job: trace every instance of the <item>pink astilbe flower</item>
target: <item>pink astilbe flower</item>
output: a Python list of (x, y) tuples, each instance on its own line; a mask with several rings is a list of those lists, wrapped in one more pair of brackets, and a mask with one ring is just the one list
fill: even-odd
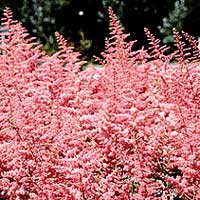
[[(148, 29), (144, 29), (151, 46), (149, 50), (141, 49), (133, 51), (134, 42), (127, 42), (128, 35), (124, 33), (124, 29), (116, 17), (111, 8), (109, 9), (110, 23), (110, 34), (106, 42), (106, 48), (100, 60), (101, 68), (89, 67), (84, 71), (80, 70), (84, 62), (79, 60), (79, 53), (67, 46), (67, 41), (60, 33), (55, 34), (59, 46), (58, 51), (51, 56), (47, 55), (40, 50), (41, 46), (34, 42), (20, 23), (12, 19), (12, 12), (7, 8), (4, 13), (3, 24), (3, 32), (1, 32), (0, 59), (0, 199), (33, 199), (37, 200), (44, 199), (53, 200), (57, 199), (76, 200), (145, 199), (200, 199), (199, 185), (200, 157), (199, 139), (200, 127), (200, 95), (198, 61), (199, 56), (194, 38), (185, 33), (182, 34), (191, 47), (193, 54), (189, 54), (182, 37), (174, 30), (175, 39), (178, 50), (170, 55), (165, 55), (167, 47), (160, 45), (160, 41), (153, 36)], [(175, 64), (170, 64), (171, 59), (177, 59), (179, 63)], [(196, 61), (189, 64), (190, 59)]]
[(161, 41), (160, 40), (155, 38), (153, 34), (147, 29), (149, 28), (144, 28), (144, 31), (151, 46), (149, 49), (150, 50), (152, 50), (151, 55), (151, 57), (155, 59), (159, 59), (161, 62), (162, 60), (165, 61), (166, 59), (164, 54), (169, 48), (170, 47), (162, 46), (160, 45)]

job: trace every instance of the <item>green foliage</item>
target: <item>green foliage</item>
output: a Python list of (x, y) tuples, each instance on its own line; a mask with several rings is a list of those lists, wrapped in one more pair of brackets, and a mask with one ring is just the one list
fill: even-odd
[[(124, 1), (116, 0), (102, 0), (102, 4), (104, 9), (107, 10), (109, 6), (110, 7), (115, 8), (116, 12), (116, 13), (119, 18), (122, 17), (123, 13), (123, 9), (125, 4)], [(105, 17), (104, 13), (99, 11), (98, 13), (98, 17), (99, 17), (98, 19), (100, 23)]]
[(90, 50), (92, 46), (92, 40), (87, 39), (85, 36), (84, 32), (83, 31), (79, 31), (80, 38), (78, 47), (77, 48), (83, 55), (83, 59), (86, 60), (88, 60), (88, 56), (86, 55), (88, 55)]
[(173, 38), (172, 29), (175, 27), (178, 31), (182, 30), (184, 19), (186, 18), (190, 11), (190, 1), (192, 0), (176, 0), (174, 4), (174, 9), (169, 12), (169, 16), (163, 18), (163, 25), (158, 27), (160, 32), (164, 37), (163, 42), (166, 43), (171, 43), (173, 42)]
[(71, 1), (67, 0), (48, 1), (30, 0), (23, 0), (23, 5), (21, 9), (20, 8), (20, 12), (22, 16), (22, 21), (31, 27), (29, 27), (35, 35), (36, 36), (41, 40), (44, 45), (44, 49), (50, 52), (54, 50), (55, 48), (54, 44), (55, 46), (54, 32), (56, 32), (56, 19), (55, 14), (56, 10), (60, 10), (63, 6), (70, 5)]

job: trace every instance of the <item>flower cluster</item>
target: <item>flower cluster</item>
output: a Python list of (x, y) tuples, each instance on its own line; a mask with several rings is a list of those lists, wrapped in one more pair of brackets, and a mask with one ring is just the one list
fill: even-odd
[[(106, 42), (105, 52), (102, 53), (102, 58), (97, 59), (101, 65), (101, 69), (90, 66), (84, 71), (80, 69), (85, 62), (79, 60), (79, 53), (67, 46), (67, 42), (60, 33), (55, 34), (59, 47), (57, 52), (50, 56), (41, 51), (41, 45), (34, 42), (20, 22), (13, 20), (11, 11), (6, 7), (1, 29), (0, 50), (0, 199), (21, 200), (54, 200), (58, 199), (67, 200), (95, 200), (172, 199), (200, 199), (200, 82), (200, 78), (198, 58), (200, 54), (195, 39), (184, 32), (180, 34), (174, 29), (174, 34), (177, 50), (167, 56), (167, 47), (161, 46), (159, 41), (145, 27), (145, 32), (150, 43), (150, 48), (146, 50), (143, 48), (133, 51), (134, 42), (126, 42), (128, 36), (117, 19), (111, 8), (109, 9), (110, 23), (110, 34)], [(178, 59), (178, 63), (170, 64), (174, 59)], [(192, 48), (184, 47), (185, 43), (190, 44)]]

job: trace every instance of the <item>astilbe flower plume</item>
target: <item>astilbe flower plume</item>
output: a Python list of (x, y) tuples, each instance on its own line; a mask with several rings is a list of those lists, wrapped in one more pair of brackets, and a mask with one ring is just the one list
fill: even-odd
[[(92, 66), (84, 71), (80, 70), (84, 62), (79, 60), (79, 53), (67, 46), (67, 41), (60, 33), (55, 34), (59, 47), (57, 52), (50, 56), (40, 50), (41, 46), (34, 42), (34, 38), (30, 37), (22, 24), (12, 19), (12, 12), (6, 7), (4, 14), (1, 36), (0, 55), (0, 199), (36, 199), (46, 199), (51, 200), (60, 199), (73, 200), (148, 199), (200, 199), (200, 150), (199, 146), (200, 142), (200, 95), (198, 62), (199, 54), (196, 41), (186, 33), (182, 33), (187, 43), (191, 45), (192, 54), (188, 56), (188, 48), (179, 33), (174, 29), (174, 34), (177, 51), (166, 56), (167, 47), (161, 45), (159, 41), (146, 28), (145, 32), (150, 43), (149, 50), (141, 49), (133, 51), (134, 42), (127, 42), (128, 36), (110, 7), (109, 9), (110, 23), (110, 34), (106, 42), (105, 52), (99, 60), (102, 67), (98, 69)], [(177, 59), (179, 63), (173, 64), (169, 63), (173, 59)], [(195, 62), (189, 63), (191, 57), (195, 58)]]

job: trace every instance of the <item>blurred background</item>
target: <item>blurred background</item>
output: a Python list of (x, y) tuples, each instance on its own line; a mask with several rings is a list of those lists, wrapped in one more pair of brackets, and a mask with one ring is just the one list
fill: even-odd
[(3, 11), (6, 6), (11, 8), (15, 19), (22, 21), (24, 26), (27, 28), (31, 36), (36, 36), (40, 43), (44, 44), (44, 49), (51, 55), (57, 48), (55, 41), (54, 32), (59, 31), (68, 41), (70, 45), (74, 46), (76, 50), (81, 52), (83, 59), (93, 62), (93, 55), (99, 56), (100, 52), (104, 50), (104, 44), (105, 38), (108, 34), (109, 30), (108, 7), (111, 6), (123, 25), (127, 33), (130, 33), (130, 40), (138, 40), (136, 48), (146, 45), (146, 39), (144, 35), (144, 27), (148, 27), (153, 34), (167, 44), (172, 45), (173, 41), (172, 32), (172, 28), (175, 27), (179, 30), (183, 30), (197, 38), (200, 36), (200, 0), (120, 0), (48, 0), (20, 0), (16, 1), (12, 0), (0, 0), (0, 17), (3, 17)]

